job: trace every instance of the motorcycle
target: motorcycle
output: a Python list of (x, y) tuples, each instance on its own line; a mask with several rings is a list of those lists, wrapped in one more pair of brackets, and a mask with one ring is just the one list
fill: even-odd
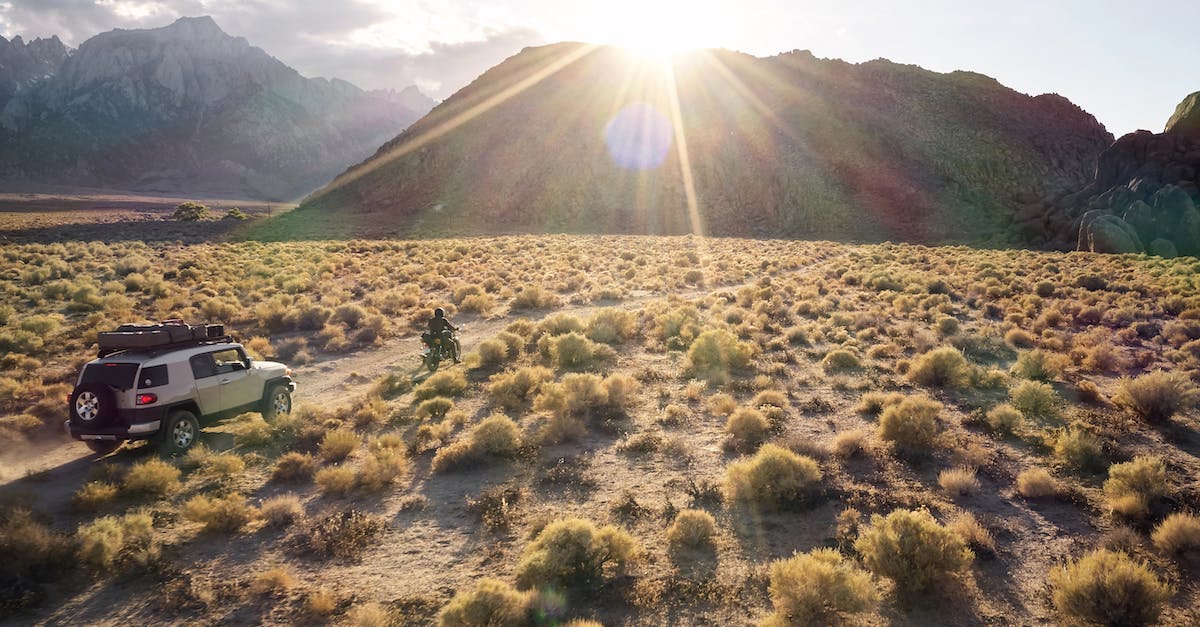
[(423, 364), (431, 373), (437, 370), (441, 361), (453, 358), (454, 354), (451, 342), (451, 336), (448, 334), (431, 334), (427, 332), (422, 334), (421, 338), (425, 348), (421, 354)]

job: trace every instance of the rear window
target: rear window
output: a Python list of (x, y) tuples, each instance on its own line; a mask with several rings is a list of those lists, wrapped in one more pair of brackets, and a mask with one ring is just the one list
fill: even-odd
[(81, 379), (81, 384), (98, 383), (124, 390), (134, 388), (135, 378), (139, 368), (139, 364), (133, 363), (117, 363), (90, 364), (85, 366)]
[(138, 385), (139, 389), (147, 389), (162, 386), (168, 383), (167, 365), (163, 365), (152, 366), (142, 368), (138, 378)]

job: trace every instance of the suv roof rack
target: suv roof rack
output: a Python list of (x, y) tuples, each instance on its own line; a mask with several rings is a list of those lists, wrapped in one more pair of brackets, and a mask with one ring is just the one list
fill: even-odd
[(235, 342), (234, 338), (230, 335), (223, 336), (188, 340), (149, 347), (125, 347), (99, 348), (97, 355), (99, 359), (125, 352), (141, 354), (159, 354), (187, 348), (199, 347), (214, 344)]

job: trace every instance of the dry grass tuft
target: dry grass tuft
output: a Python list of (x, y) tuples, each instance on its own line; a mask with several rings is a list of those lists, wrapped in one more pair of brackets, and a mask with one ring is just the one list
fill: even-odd
[(319, 445), (320, 456), (326, 463), (337, 463), (347, 458), (358, 446), (360, 442), (360, 436), (352, 430), (341, 428), (325, 433)]
[(882, 440), (893, 442), (901, 453), (908, 455), (917, 455), (926, 453), (933, 447), (937, 433), (936, 419), (942, 408), (941, 404), (927, 397), (921, 396), (908, 397), (898, 403), (887, 407), (879, 417), (878, 437)]
[(964, 496), (972, 494), (978, 491), (981, 485), (973, 469), (964, 467), (943, 470), (939, 473), (938, 482), (941, 487), (953, 496)]
[(712, 515), (703, 510), (687, 509), (678, 513), (667, 531), (667, 538), (669, 550), (676, 552), (683, 550), (714, 550), (714, 537), (716, 530), (716, 522)]
[(1155, 623), (1174, 591), (1159, 579), (1144, 562), (1136, 561), (1127, 554), (1102, 549), (1094, 551), (1051, 571), (1049, 578), (1054, 605), (1065, 621), (1107, 625), (1143, 625)]
[(272, 479), (281, 482), (296, 482), (311, 479), (316, 469), (316, 461), (311, 455), (295, 452), (288, 452), (280, 457), (276, 462), (272, 472)]
[(838, 615), (868, 612), (879, 602), (879, 594), (869, 573), (865, 571), (833, 549), (824, 548), (772, 562), (769, 571), (770, 581), (769, 590), (775, 611), (761, 625), (773, 627), (835, 623)]
[(869, 526), (861, 531), (854, 548), (862, 555), (865, 566), (873, 572), (892, 579), (901, 595), (918, 594), (929, 588), (939, 576), (966, 568), (974, 558), (973, 554), (959, 535), (937, 523), (928, 512), (897, 509), (885, 517), (874, 515)]
[(1133, 379), (1124, 378), (1119, 382), (1117, 392), (1112, 399), (1114, 403), (1151, 423), (1164, 422), (1182, 409), (1195, 402), (1198, 395), (1196, 387), (1187, 376), (1179, 372), (1158, 371), (1145, 374)]
[(615, 526), (598, 527), (588, 519), (568, 518), (548, 523), (525, 549), (516, 570), (518, 584), (521, 588), (551, 586), (588, 588), (602, 583), (609, 578), (622, 574), (629, 564), (640, 558), (641, 546), (630, 534)]
[(813, 497), (823, 476), (816, 461), (773, 444), (766, 444), (752, 457), (729, 465), (726, 472), (725, 492), (730, 501), (739, 501), (767, 508), (775, 508), (803, 503)]
[(239, 530), (258, 516), (258, 511), (246, 502), (246, 498), (239, 494), (231, 494), (223, 497), (214, 497), (206, 495), (197, 495), (184, 503), (182, 512), (185, 519), (203, 524), (206, 532), (231, 532)]
[(1167, 493), (1168, 486), (1164, 462), (1161, 458), (1144, 456), (1139, 456), (1128, 462), (1115, 464), (1110, 467), (1108, 478), (1104, 484), (1104, 492), (1111, 510), (1127, 518), (1141, 518), (1147, 515), (1156, 501)]
[(181, 471), (174, 466), (160, 459), (151, 459), (139, 463), (130, 468), (122, 484), (122, 489), (125, 493), (134, 495), (165, 496), (175, 492), (180, 488), (180, 481)]
[(259, 510), (261, 517), (268, 526), (278, 528), (290, 526), (304, 517), (304, 510), (301, 500), (295, 494), (286, 494), (268, 498), (261, 503)]
[(253, 594), (263, 596), (276, 596), (282, 594), (295, 587), (298, 582), (288, 566), (280, 565), (256, 574), (252, 579), (250, 585), (250, 590)]
[(1056, 497), (1061, 493), (1062, 489), (1058, 481), (1045, 468), (1035, 467), (1023, 471), (1017, 476), (1016, 483), (1017, 490), (1020, 495), (1027, 498), (1051, 498)]
[(1165, 518), (1154, 530), (1151, 536), (1153, 544), (1161, 551), (1172, 554), (1176, 554), (1200, 549), (1200, 517), (1190, 513), (1174, 513)]
[(516, 626), (533, 623), (531, 606), (534, 593), (529, 591), (522, 592), (499, 580), (485, 577), (473, 589), (459, 591), (442, 610), (438, 618), (438, 625), (442, 627)]

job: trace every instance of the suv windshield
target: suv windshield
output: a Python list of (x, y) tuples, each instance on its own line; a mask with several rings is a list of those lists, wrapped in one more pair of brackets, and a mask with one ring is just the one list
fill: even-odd
[(99, 383), (123, 390), (127, 390), (133, 388), (139, 364), (133, 363), (105, 363), (103, 364), (90, 364), (85, 367), (81, 379), (80, 384)]

